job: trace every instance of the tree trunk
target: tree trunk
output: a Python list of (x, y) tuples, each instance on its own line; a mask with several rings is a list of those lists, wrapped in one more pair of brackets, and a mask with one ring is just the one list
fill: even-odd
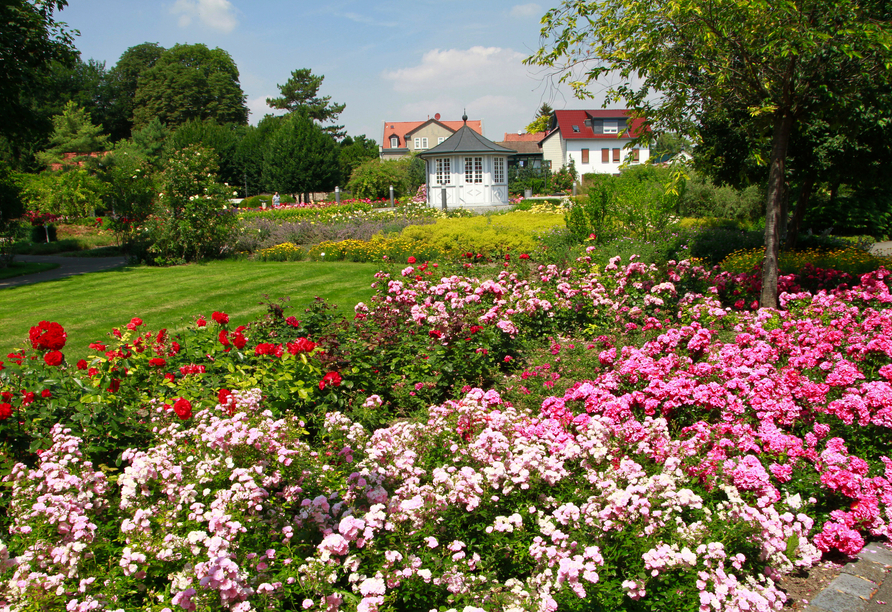
[(789, 250), (793, 250), (796, 246), (802, 221), (809, 202), (815, 179), (815, 171), (809, 170), (806, 176), (800, 192), (793, 218), (789, 227), (788, 234), (787, 246)]
[(785, 161), (792, 128), (795, 118), (789, 109), (779, 110), (775, 118), (770, 165), (770, 169), (766, 207), (766, 220), (765, 255), (762, 273), (762, 285), (760, 303), (762, 307), (778, 308), (778, 261), (780, 238), (780, 216), (785, 180)]

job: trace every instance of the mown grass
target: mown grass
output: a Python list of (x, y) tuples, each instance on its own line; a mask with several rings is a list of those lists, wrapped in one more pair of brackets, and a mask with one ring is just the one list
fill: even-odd
[(170, 268), (130, 267), (0, 290), (0, 361), (14, 348), (24, 345), (30, 327), (42, 320), (57, 321), (67, 330), (68, 340), (64, 352), (69, 362), (87, 356), (89, 342), (105, 339), (113, 327), (124, 325), (134, 316), (141, 317), (148, 329), (156, 330), (163, 327), (173, 331), (190, 323), (201, 313), (208, 317), (216, 310), (229, 313), (233, 327), (260, 317), (267, 309), (260, 303), (266, 294), (273, 300), (283, 297), (290, 297), (286, 314), (302, 318), (305, 308), (318, 296), (344, 310), (351, 309), (358, 301), (367, 301), (373, 292), (370, 287), (377, 264), (294, 262), (261, 262), (241, 260), (227, 260)]

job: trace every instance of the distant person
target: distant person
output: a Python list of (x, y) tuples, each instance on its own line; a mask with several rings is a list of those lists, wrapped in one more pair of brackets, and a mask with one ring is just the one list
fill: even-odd
[(280, 203), (280, 197), (277, 191), (275, 193), (272, 199), (272, 203), (274, 208), (279, 207)]

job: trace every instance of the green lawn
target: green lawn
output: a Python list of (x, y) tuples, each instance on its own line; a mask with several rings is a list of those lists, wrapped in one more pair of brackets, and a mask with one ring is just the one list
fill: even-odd
[(29, 328), (42, 320), (58, 321), (66, 330), (69, 338), (64, 352), (69, 362), (87, 356), (89, 342), (104, 339), (113, 327), (124, 325), (134, 316), (142, 318), (148, 329), (155, 330), (163, 327), (174, 330), (194, 320), (199, 313), (209, 318), (214, 309), (230, 315), (232, 326), (247, 323), (265, 312), (265, 307), (259, 304), (265, 294), (274, 299), (286, 296), (291, 298), (286, 314), (301, 318), (305, 308), (317, 295), (344, 309), (351, 309), (358, 301), (367, 301), (373, 292), (370, 286), (379, 265), (339, 262), (265, 262), (228, 260), (167, 268), (133, 267), (0, 290), (0, 361), (13, 349), (25, 345)]

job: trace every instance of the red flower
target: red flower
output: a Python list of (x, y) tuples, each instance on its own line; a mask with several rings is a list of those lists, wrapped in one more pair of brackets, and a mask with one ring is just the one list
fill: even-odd
[(77, 366), (78, 370), (83, 370), (87, 369), (88, 365), (87, 361), (84, 359), (82, 359), (77, 362)]
[(31, 328), (29, 332), (29, 338), (33, 348), (43, 350), (60, 350), (64, 347), (67, 337), (66, 333), (61, 325), (54, 322), (42, 321), (36, 326)]
[(294, 328), (299, 327), (300, 323), (299, 319), (298, 321), (294, 316), (289, 316), (285, 321), (289, 326), (296, 327)]
[(237, 331), (230, 334), (230, 337), (234, 346), (240, 350), (245, 346), (247, 341), (244, 335)]
[(319, 385), (320, 390), (324, 390), (328, 386), (339, 386), (342, 381), (342, 377), (336, 372), (327, 372), (324, 376), (320, 382)]
[(94, 343), (90, 343), (89, 348), (98, 351), (105, 351), (107, 347), (106, 346), (106, 345), (100, 342), (92, 342)]
[(99, 372), (97, 368), (93, 367), (92, 367), (88, 369), (88, 374), (91, 378), (92, 377), (96, 376)]
[(115, 393), (119, 390), (120, 386), (121, 380), (114, 377), (111, 381), (110, 385), (107, 390), (111, 393)]
[(230, 344), (227, 333), (224, 329), (219, 332), (218, 338), (219, 342), (224, 346), (229, 346)]
[(184, 376), (192, 374), (198, 374), (205, 373), (206, 369), (204, 365), (189, 364), (191, 365), (184, 365), (179, 368), (182, 375)]
[(0, 403), (0, 420), (5, 420), (12, 415), (12, 406), (8, 403)]
[(57, 366), (61, 365), (64, 359), (63, 355), (60, 351), (56, 350), (48, 351), (44, 356), (44, 360), (47, 365), (52, 366)]
[(41, 395), (43, 398), (48, 399), (52, 398), (52, 394), (50, 390), (49, 389), (45, 389), (41, 391)]
[(162, 367), (166, 365), (166, 361), (165, 359), (156, 357), (149, 360), (149, 364), (150, 366), (159, 368)]
[(430, 330), (429, 332), (429, 336), (433, 338), (438, 338), (436, 339), (442, 338), (443, 334), (441, 331), (437, 330)]
[(17, 364), (18, 365), (22, 365), (23, 355), (16, 353), (9, 353), (7, 356), (12, 362)]
[(131, 319), (130, 323), (127, 324), (127, 328), (130, 330), (135, 330), (137, 327), (142, 325), (143, 323), (142, 319), (138, 318), (139, 317), (135, 317)]
[(228, 324), (229, 320), (229, 316), (224, 313), (215, 311), (212, 315), (213, 320), (220, 325)]
[(25, 406), (29, 405), (34, 402), (35, 398), (36, 397), (34, 393), (26, 390), (22, 390), (23, 399), (22, 401), (22, 405)]
[(407, 261), (408, 261), (409, 264), (415, 264), (417, 260), (414, 256), (410, 256)]
[(221, 389), (218, 393), (218, 401), (220, 405), (226, 408), (227, 412), (230, 416), (234, 415), (236, 407), (234, 399), (231, 392), (227, 389)]
[(510, 254), (506, 253), (505, 255), (505, 259), (506, 261), (510, 261)]
[(255, 355), (258, 356), (264, 355), (281, 356), (283, 352), (281, 345), (274, 344), (270, 343), (259, 343), (255, 348)]
[(174, 411), (180, 419), (185, 420), (191, 417), (192, 413), (192, 407), (190, 402), (184, 398), (180, 397), (176, 401), (173, 406)]
[(525, 253), (523, 253), (519, 255), (520, 260), (521, 259), (527, 260), (529, 259), (529, 255)]
[(311, 352), (316, 346), (316, 344), (304, 337), (299, 337), (293, 342), (287, 344), (288, 351), (294, 355), (304, 352)]
[(207, 325), (207, 321), (205, 319), (201, 314), (198, 319), (196, 321), (196, 325), (199, 327), (204, 327)]
[(180, 348), (180, 344), (175, 341), (171, 343), (171, 350), (170, 355), (174, 355), (178, 353), (179, 352), (181, 347)]

